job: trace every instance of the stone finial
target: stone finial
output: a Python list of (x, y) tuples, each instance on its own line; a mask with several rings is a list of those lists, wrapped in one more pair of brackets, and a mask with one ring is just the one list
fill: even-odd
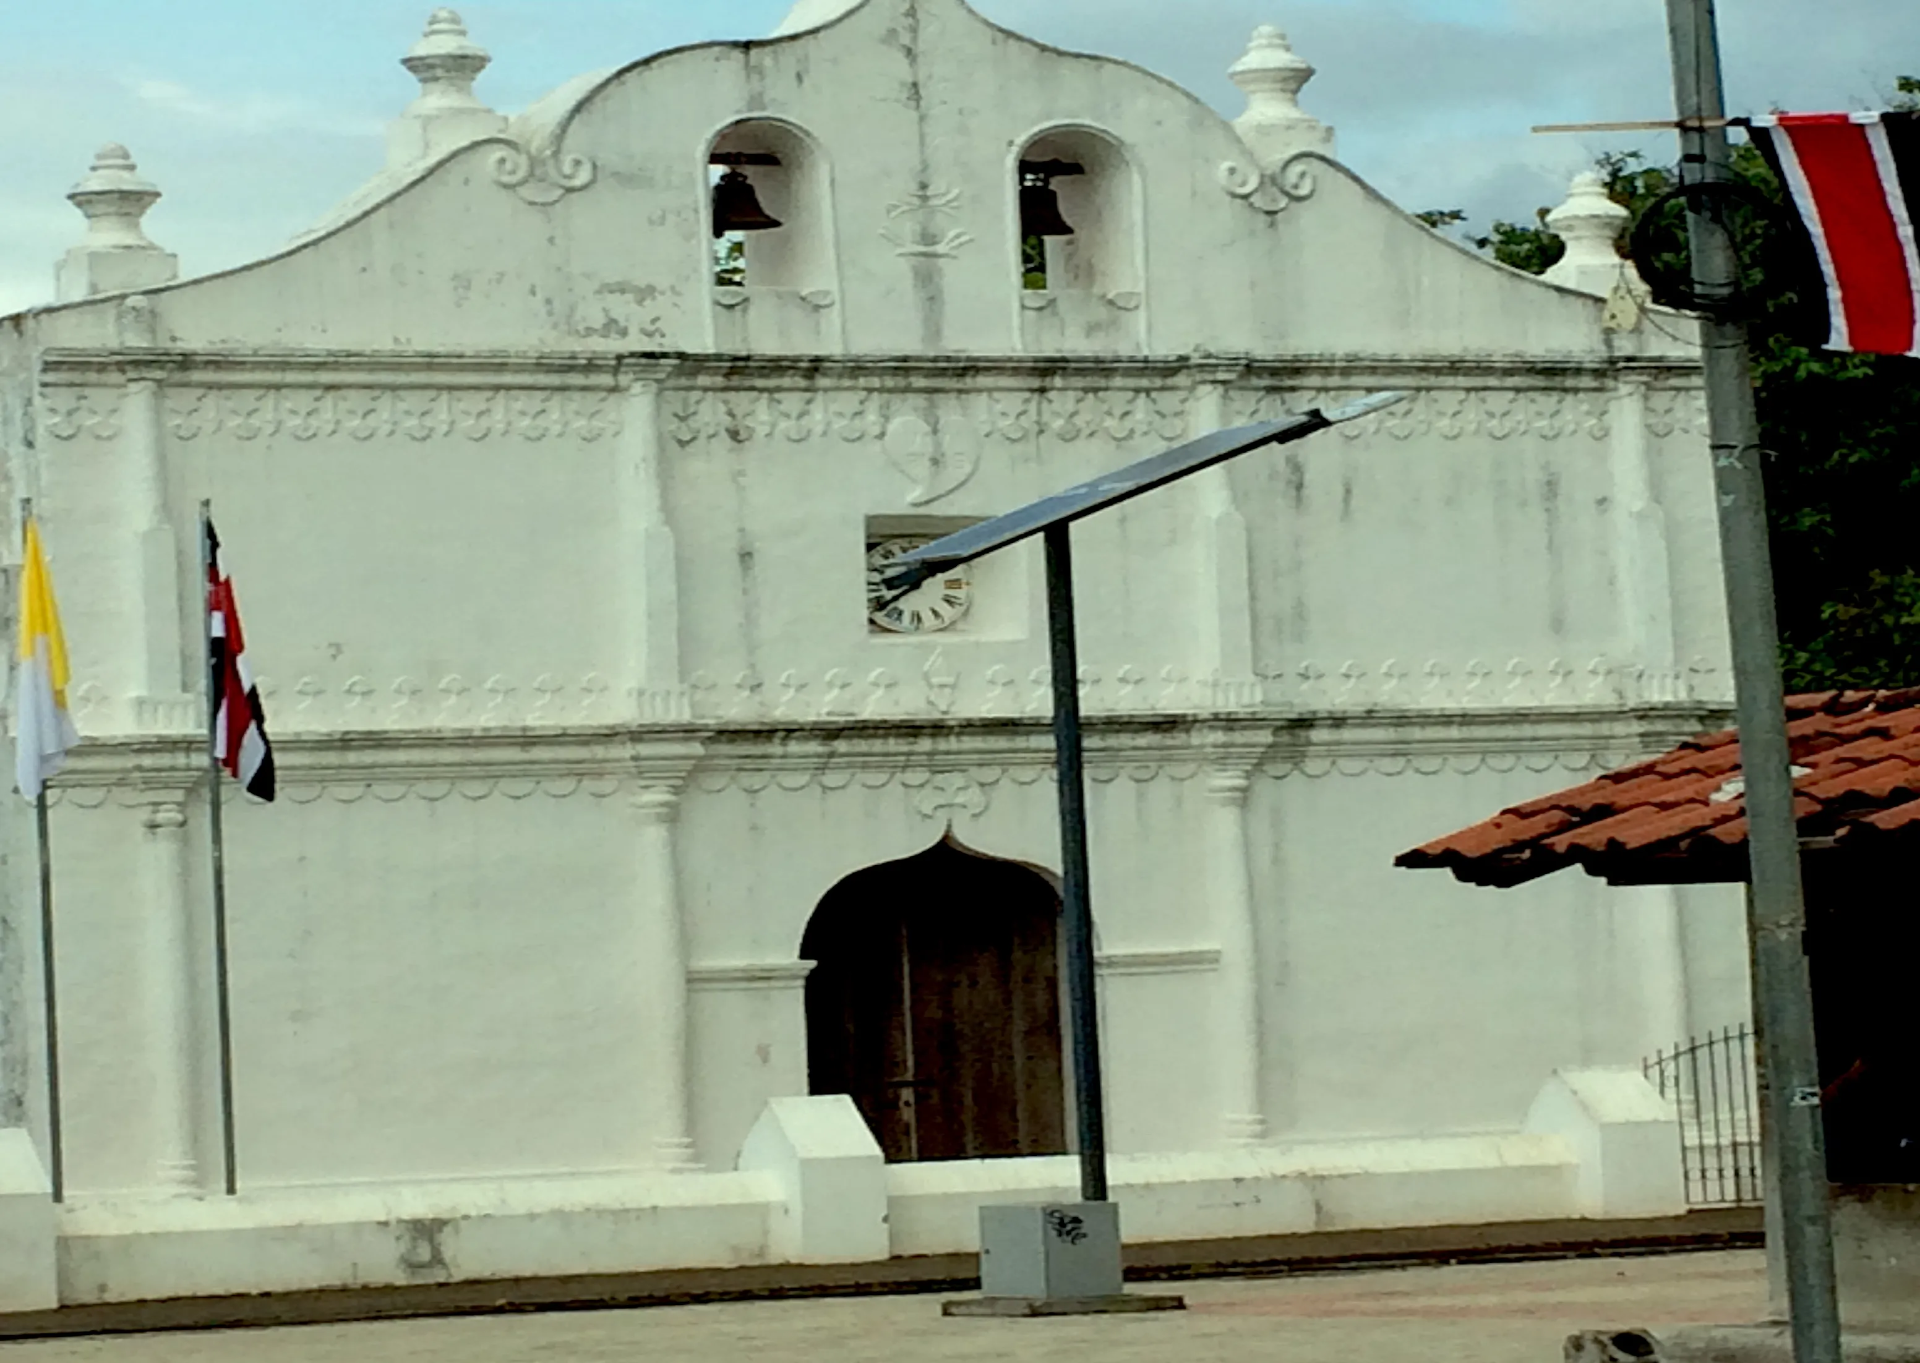
[(421, 84), (420, 96), (390, 125), (388, 136), (388, 165), (394, 169), (435, 156), (504, 130), (507, 120), (474, 95), (473, 83), (492, 61), (490, 55), (471, 40), (459, 14), (451, 8), (438, 8), (431, 13), (423, 36), (400, 62)]
[(155, 247), (141, 227), (141, 218), (162, 195), (156, 186), (138, 175), (136, 166), (126, 146), (110, 143), (100, 148), (88, 173), (66, 196), (87, 217), (89, 242), (101, 246), (138, 249)]
[(444, 7), (432, 11), (422, 38), (412, 48), (401, 63), (423, 84), (421, 100), (445, 106), (484, 107), (472, 93), (472, 84), (490, 63), (490, 55), (471, 40), (459, 13)]
[(1292, 50), (1286, 33), (1273, 25), (1262, 25), (1254, 31), (1246, 53), (1229, 69), (1229, 77), (1248, 95), (1248, 108), (1233, 122), (1236, 130), (1265, 167), (1271, 168), (1295, 153), (1309, 150), (1331, 155), (1334, 147), (1334, 131), (1301, 109), (1297, 96), (1315, 73), (1315, 68)]
[(1589, 171), (1574, 176), (1566, 201), (1546, 215), (1545, 226), (1565, 243), (1565, 254), (1542, 275), (1549, 282), (1606, 297), (1622, 286), (1640, 296), (1646, 292), (1632, 263), (1621, 256), (1617, 244), (1632, 215), (1608, 196), (1602, 177)]
[(68, 252), (56, 268), (56, 297), (61, 301), (72, 301), (104, 293), (128, 291), (166, 283), (178, 277), (178, 259), (149, 240), (142, 227), (142, 218), (162, 194), (155, 185), (141, 177), (126, 146), (108, 143), (95, 155), (90, 171), (66, 196), (87, 219), (87, 235), (83, 242)]

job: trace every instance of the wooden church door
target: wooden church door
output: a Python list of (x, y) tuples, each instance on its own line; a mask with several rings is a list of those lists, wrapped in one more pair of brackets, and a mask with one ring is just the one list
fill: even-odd
[(801, 954), (817, 963), (806, 984), (810, 1091), (850, 1094), (891, 1162), (1064, 1153), (1065, 1107), (1058, 976), (1058, 897), (1048, 881), (1023, 865), (986, 858), (945, 840), (924, 854), (850, 875), (823, 899), (807, 931)]

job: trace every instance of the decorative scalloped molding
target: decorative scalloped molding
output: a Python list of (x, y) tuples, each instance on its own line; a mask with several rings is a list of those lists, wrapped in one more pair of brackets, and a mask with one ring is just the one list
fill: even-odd
[[(1124, 662), (1112, 667), (1090, 662), (1081, 668), (1080, 703), (1088, 714), (1187, 715), (1239, 712), (1289, 716), (1358, 710), (1396, 712), (1685, 703), (1718, 704), (1731, 701), (1731, 677), (1703, 657), (1680, 669), (1657, 670), (1600, 656), (1581, 661), (1494, 656), (1493, 662), (1481, 658), (1367, 662), (1352, 658), (1327, 667), (1309, 658), (1291, 667), (1266, 667), (1258, 677), (1197, 676), (1176, 664)], [(859, 681), (838, 666), (817, 677), (797, 669), (782, 670), (772, 686), (757, 671), (743, 671), (724, 683), (702, 671), (687, 682), (689, 712), (696, 720), (722, 722), (837, 720), (844, 717), (1047, 715), (1051, 708), (1050, 671), (1042, 665), (1017, 676), (1001, 663), (969, 668), (942, 649), (906, 684), (892, 669), (878, 668)]]
[[(676, 388), (662, 396), (663, 433), (682, 449), (702, 444), (784, 440), (794, 444), (823, 439), (851, 443), (884, 439), (904, 423), (924, 421), (923, 394), (869, 387), (808, 392), (741, 386), (726, 389)], [(1174, 387), (972, 389), (948, 392), (940, 421), (950, 434), (1020, 443), (1043, 437), (1069, 443), (1085, 438), (1123, 443), (1136, 440), (1177, 441), (1189, 435), (1190, 389)]]
[[(590, 442), (611, 438), (622, 430), (622, 404), (615, 393), (541, 388), (262, 387), (256, 388), (168, 387), (162, 420), (171, 439), (182, 443), (217, 435), (244, 442), (280, 436), (303, 442), (345, 436), (360, 441), (401, 436), (420, 442), (457, 436), (476, 442), (492, 438), (512, 438), (532, 442), (561, 438)], [(46, 398), (42, 428), (56, 440), (71, 440), (84, 431), (101, 440), (117, 432), (117, 421), (99, 416), (100, 404), (89, 390), (57, 390)]]
[(459, 673), (424, 679), (409, 675), (376, 684), (359, 673), (345, 677), (304, 675), (290, 685), (268, 675), (260, 678), (259, 687), (276, 734), (378, 730), (405, 732), (503, 727), (564, 727), (616, 723), (629, 714), (650, 721), (673, 723), (691, 719), (689, 694), (682, 690), (616, 693), (612, 684), (598, 671), (565, 678), (547, 671), (528, 678), (476, 670), (471, 680)]
[[(324, 798), (346, 805), (370, 797), (381, 803), (396, 803), (410, 798), (431, 802), (445, 801), (456, 794), (470, 803), (497, 797), (520, 801), (537, 794), (557, 800), (580, 794), (602, 800), (620, 792), (626, 784), (620, 777), (561, 777), (538, 779), (519, 777), (470, 777), (462, 779), (375, 781), (352, 781), (337, 777), (324, 782), (311, 782), (296, 778), (280, 782), (279, 794), (293, 804), (312, 804)], [(222, 795), (229, 804), (233, 798), (230, 790)]]
[[(400, 436), (416, 440), (513, 438), (535, 442), (564, 437), (591, 443), (622, 431), (622, 403), (612, 387), (537, 384), (440, 386), (419, 382), (312, 383), (316, 375), (292, 375), (249, 385), (172, 383), (165, 390), (164, 425), (176, 443), (220, 435), (242, 442), (282, 436), (301, 442), (345, 436), (362, 441)], [(923, 420), (925, 394), (914, 390), (698, 386), (670, 388), (661, 398), (662, 433), (679, 448), (756, 442), (877, 441), (906, 422)], [(1170, 443), (1189, 434), (1192, 391), (1187, 387), (1029, 387), (948, 391), (941, 421), (958, 437), (1021, 443), (1037, 440)], [(1342, 439), (1605, 441), (1612, 433), (1613, 407), (1607, 391), (1535, 385), (1423, 387), (1405, 402), (1338, 427)], [(117, 439), (122, 431), (118, 387), (64, 385), (48, 387), (40, 405), (41, 430), (53, 441)], [(1365, 386), (1305, 386), (1296, 382), (1283, 386), (1235, 386), (1226, 395), (1227, 420), (1241, 425), (1349, 401), (1366, 391)], [(1648, 388), (1646, 430), (1656, 438), (1705, 435), (1705, 407), (1697, 388)]]
[[(1411, 399), (1336, 428), (1345, 440), (1385, 437), (1400, 441), (1436, 436), (1445, 441), (1607, 439), (1612, 434), (1613, 408), (1610, 393), (1557, 386), (1432, 386), (1415, 392)], [(1292, 411), (1336, 406), (1365, 395), (1362, 388), (1290, 388), (1237, 388), (1228, 394), (1229, 420), (1236, 424), (1276, 419)], [(1670, 402), (1665, 410), (1676, 415), (1663, 430), (1650, 421), (1649, 431), (1664, 436), (1687, 422), (1704, 434), (1704, 403), (1698, 403), (1697, 422), (1681, 391), (1658, 389)]]
[[(702, 670), (674, 690), (617, 692), (604, 675), (474, 673), (371, 679), (362, 674), (306, 674), (293, 681), (263, 675), (260, 686), (276, 734), (464, 731), (474, 728), (559, 728), (618, 723), (631, 716), (650, 723), (838, 725), (850, 720), (1047, 716), (1052, 705), (1048, 669), (1038, 666), (1019, 676), (1002, 664), (969, 668), (942, 649), (905, 677), (886, 667), (865, 674), (834, 666), (820, 674), (784, 669), (771, 682), (748, 670), (724, 685)], [(1538, 659), (1493, 659), (1318, 663), (1268, 668), (1258, 677), (1193, 676), (1179, 666), (1085, 664), (1081, 674), (1081, 706), (1093, 716), (1202, 716), (1225, 713), (1282, 717), (1367, 712), (1418, 715), (1437, 711), (1588, 707), (1731, 703), (1731, 676), (1704, 659), (1665, 672), (1597, 656), (1577, 666), (1559, 658)], [(73, 712), (83, 732), (157, 733), (193, 727), (194, 701), (114, 695), (89, 678), (73, 687)]]
[(601, 354), (209, 352), (54, 349), (42, 358), (39, 426), (52, 441), (119, 438), (121, 387), (134, 376), (164, 383), (166, 429), (176, 442), (221, 434), (242, 441), (281, 436), (301, 441), (329, 438), (606, 439), (621, 431), (620, 389), (634, 381), (673, 382), (661, 401), (663, 431), (677, 445), (762, 440), (878, 440), (894, 421), (923, 412), (919, 398), (946, 395), (945, 419), (983, 439), (1169, 443), (1187, 435), (1195, 387), (1227, 384), (1226, 413), (1235, 424), (1340, 401), (1387, 385), (1414, 390), (1414, 399), (1339, 428), (1343, 438), (1605, 438), (1611, 426), (1610, 392), (1624, 379), (1645, 387), (1648, 431), (1656, 437), (1704, 431), (1704, 407), (1695, 370), (1669, 363), (1582, 361), (1547, 362), (1319, 357), (1287, 362), (1206, 356), (1188, 359), (984, 358), (961, 368), (926, 357), (806, 362), (774, 357), (633, 360)]
[[(941, 812), (952, 795), (975, 803), (1005, 783), (1026, 786), (1052, 781), (1052, 738), (1044, 720), (849, 722), (841, 727), (701, 726), (281, 736), (275, 744), (283, 785), (291, 802), (426, 799), (602, 798), (638, 787), (745, 793), (897, 789)], [(1207, 717), (1169, 723), (1165, 717), (1092, 716), (1088, 725), (1088, 778), (1092, 783), (1186, 781), (1217, 769), (1221, 752), (1266, 778), (1379, 775), (1606, 769), (1729, 721), (1725, 707), (1677, 705), (1629, 711), (1458, 712), (1434, 716)], [(79, 746), (52, 789), (55, 802), (90, 808), (181, 800), (205, 779), (204, 748), (198, 734), (163, 738), (96, 738)], [(222, 782), (224, 800), (240, 802), (234, 783)]]
[(856, 356), (716, 355), (628, 356), (602, 350), (338, 351), (287, 348), (181, 349), (142, 347), (50, 347), (41, 353), (40, 378), (45, 388), (118, 387), (134, 374), (175, 384), (223, 387), (522, 388), (613, 389), (638, 377), (704, 389), (762, 388), (809, 392), (884, 386), (924, 393), (991, 392), (1012, 387), (1099, 391), (1115, 387), (1154, 391), (1185, 384), (1243, 383), (1254, 389), (1285, 387), (1363, 392), (1385, 387), (1608, 390), (1623, 380), (1684, 392), (1700, 392), (1699, 365), (1674, 359), (1326, 354), (1278, 358), (1223, 354), (1140, 357), (1100, 355), (1010, 355), (970, 357), (960, 366), (947, 356)]

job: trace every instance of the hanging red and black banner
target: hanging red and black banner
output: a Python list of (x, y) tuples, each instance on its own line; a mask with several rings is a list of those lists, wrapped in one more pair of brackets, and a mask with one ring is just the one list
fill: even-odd
[(1809, 339), (1838, 351), (1920, 355), (1920, 249), (1916, 245), (1915, 222), (1920, 219), (1920, 113), (1775, 114), (1749, 120), (1752, 138), (1778, 176), (1796, 210), (1812, 260), (1807, 273), (1824, 283), (1824, 297), (1803, 298), (1810, 313), (1825, 312), (1824, 336), (1816, 323)]

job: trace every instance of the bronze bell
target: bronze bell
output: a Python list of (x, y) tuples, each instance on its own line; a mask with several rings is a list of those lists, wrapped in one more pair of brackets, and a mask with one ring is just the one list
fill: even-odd
[(783, 223), (766, 212), (759, 202), (751, 182), (741, 170), (732, 167), (726, 171), (714, 185), (712, 206), (713, 236), (718, 239), (734, 231), (761, 231), (781, 228)]
[(1059, 206), (1058, 196), (1049, 179), (1043, 176), (1025, 176), (1020, 189), (1020, 211), (1022, 238), (1072, 236), (1076, 231), (1062, 216)]
[(1059, 160), (1035, 161), (1022, 160), (1020, 164), (1020, 211), (1022, 238), (1072, 236), (1076, 231), (1064, 218), (1060, 211), (1057, 192), (1052, 181), (1058, 177), (1085, 174), (1084, 167), (1077, 163)]

